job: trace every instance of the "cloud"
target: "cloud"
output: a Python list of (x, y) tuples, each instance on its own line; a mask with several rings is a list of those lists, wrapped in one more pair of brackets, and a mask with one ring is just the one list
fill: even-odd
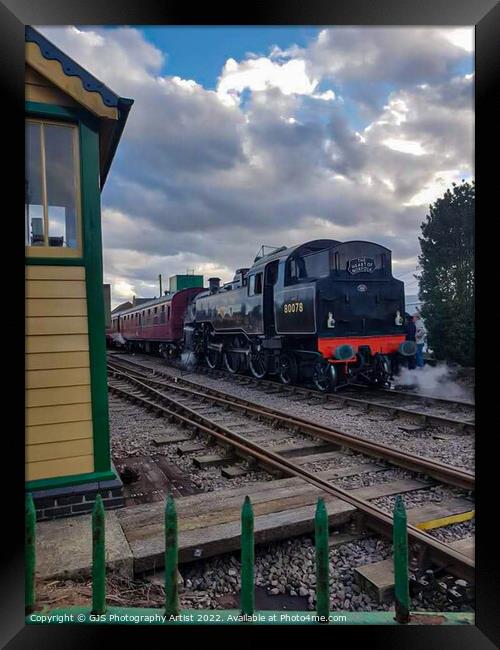
[(231, 58), (227, 59), (217, 83), (217, 93), (221, 101), (228, 106), (240, 106), (244, 90), (248, 90), (254, 93), (271, 89), (278, 89), (284, 95), (303, 95), (326, 101), (333, 101), (337, 97), (332, 89), (328, 89), (323, 92), (318, 90), (319, 79), (313, 77), (308, 74), (306, 60), (301, 58), (283, 58), (280, 51), (275, 48), (269, 57), (262, 57), (248, 58), (241, 62)]
[(42, 33), (118, 93), (135, 100), (102, 197), (105, 280), (112, 283), (113, 305), (134, 295), (157, 296), (159, 272), (166, 278), (189, 269), (230, 280), (235, 268), (249, 265), (261, 245), (290, 245), (316, 238), (375, 240), (393, 249), (394, 268), (399, 275), (415, 271), (419, 230), (429, 204), (453, 182), (473, 174), (473, 75), (465, 73), (472, 60), (469, 30), (426, 28), (327, 28), (305, 48), (271, 49), (268, 55), (249, 55), (239, 61), (230, 57), (222, 68), (214, 90), (168, 72), (168, 56), (146, 40), (138, 28), (112, 28), (41, 27)]
[(364, 116), (370, 118), (373, 110), (377, 110), (389, 87), (404, 88), (423, 83), (439, 83), (447, 80), (457, 72), (458, 67), (468, 61), (470, 65), (474, 28), (449, 29), (442, 28), (388, 27), (344, 27), (323, 29), (317, 39), (305, 49), (293, 49), (294, 55), (306, 57), (309, 75), (334, 82), (339, 93), (348, 97), (359, 104), (359, 109)]

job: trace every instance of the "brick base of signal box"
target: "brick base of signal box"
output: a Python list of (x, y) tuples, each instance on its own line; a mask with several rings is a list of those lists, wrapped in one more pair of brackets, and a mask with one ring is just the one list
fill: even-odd
[(101, 494), (105, 510), (124, 507), (123, 482), (119, 478), (115, 480), (109, 480), (73, 486), (34, 491), (32, 493), (36, 511), (36, 519), (40, 521), (88, 513), (92, 511), (97, 494)]

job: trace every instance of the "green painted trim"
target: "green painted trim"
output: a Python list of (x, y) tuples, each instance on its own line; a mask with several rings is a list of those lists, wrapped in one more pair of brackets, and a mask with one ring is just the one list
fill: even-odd
[(83, 252), (86, 271), (86, 282), (91, 389), (94, 454), (94, 472), (110, 471), (110, 453), (105, 332), (102, 255), (100, 190), (99, 189), (99, 139), (98, 132), (90, 128), (85, 123), (80, 123), (81, 179), (83, 245)]
[(27, 116), (35, 118), (59, 119), (85, 123), (90, 128), (98, 132), (99, 120), (85, 109), (81, 109), (59, 105), (43, 103), (39, 102), (25, 101), (25, 112)]
[(118, 478), (116, 474), (111, 470), (107, 472), (95, 472), (76, 475), (71, 475), (30, 481), (25, 483), (25, 492), (32, 492), (40, 490), (47, 490), (56, 488), (102, 481), (113, 480)]
[[(178, 617), (170, 618), (165, 616), (164, 610), (159, 608), (140, 608), (108, 607), (105, 614), (99, 616), (91, 615), (91, 607), (77, 606), (50, 610), (46, 607), (27, 616), (25, 620), (27, 624), (59, 624), (63, 619), (65, 623), (107, 625), (123, 624), (128, 625), (190, 625), (302, 625), (306, 624), (319, 625), (323, 623), (315, 619), (316, 611), (256, 611), (253, 620), (239, 618), (242, 613), (238, 610), (213, 610), (206, 609), (182, 610)], [(364, 612), (332, 611), (330, 615), (331, 626), (342, 625), (387, 625), (402, 626), (394, 620), (394, 611), (368, 611)], [(444, 625), (475, 625), (475, 614), (471, 612), (413, 612), (413, 620), (408, 625), (433, 625), (437, 627)], [(338, 617), (346, 616), (346, 620), (338, 619)], [(48, 619), (49, 614), (55, 618)], [(57, 619), (64, 616), (68, 618)]]
[(43, 258), (25, 257), (25, 266), (84, 266), (84, 259), (80, 257), (81, 258)]

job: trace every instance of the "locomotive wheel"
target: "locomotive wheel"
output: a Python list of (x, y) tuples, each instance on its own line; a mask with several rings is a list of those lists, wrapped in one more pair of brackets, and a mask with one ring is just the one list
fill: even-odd
[(241, 363), (242, 361), (240, 353), (227, 352), (223, 352), (223, 362), (226, 369), (232, 374), (238, 373), (241, 367)]
[(389, 385), (389, 381), (391, 373), (391, 367), (390, 362), (387, 356), (377, 353), (374, 358), (374, 368), (371, 381), (370, 383), (375, 386), (381, 386), (385, 387)]
[(335, 370), (332, 365), (324, 360), (319, 360), (314, 363), (312, 373), (312, 381), (318, 391), (325, 393), (330, 391), (334, 386), (334, 376)]
[(294, 355), (286, 353), (280, 354), (279, 363), (279, 372), (278, 372), (280, 380), (283, 384), (288, 385), (296, 383), (298, 376), (298, 367), (297, 362)]
[(220, 354), (217, 350), (213, 350), (209, 349), (206, 354), (205, 357), (208, 366), (212, 369), (213, 369), (217, 368), (220, 362)]
[(261, 351), (251, 353), (249, 360), (249, 368), (251, 373), (255, 378), (260, 379), (264, 378), (267, 372), (267, 361), (265, 353)]

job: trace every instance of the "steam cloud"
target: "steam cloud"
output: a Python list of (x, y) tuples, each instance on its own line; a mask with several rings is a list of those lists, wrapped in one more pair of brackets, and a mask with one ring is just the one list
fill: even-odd
[(456, 381), (453, 377), (453, 372), (452, 368), (444, 363), (435, 365), (435, 367), (426, 364), (423, 368), (411, 370), (403, 367), (395, 379), (396, 386), (414, 386), (417, 393), (453, 399), (473, 400), (474, 397), (472, 389), (465, 386)]
[(186, 352), (186, 351), (181, 354), (181, 366), (186, 370), (190, 370), (194, 369), (197, 364), (197, 359), (196, 354), (192, 351)]

